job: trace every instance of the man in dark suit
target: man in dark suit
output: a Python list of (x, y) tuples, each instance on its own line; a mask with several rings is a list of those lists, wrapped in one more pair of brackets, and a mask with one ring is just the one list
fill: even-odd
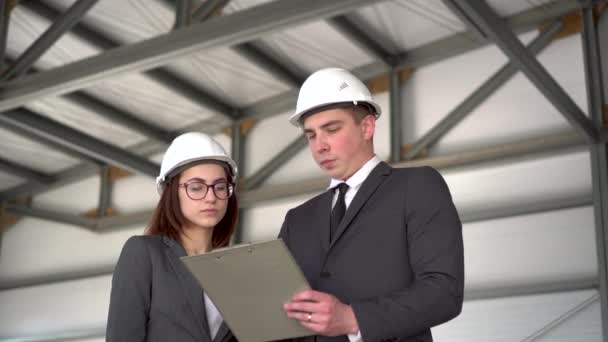
[(381, 341), (432, 341), (430, 328), (454, 318), (460, 313), (463, 299), (464, 273), (462, 230), (460, 221), (447, 186), (439, 173), (430, 167), (397, 169), (391, 167), (375, 156), (373, 145), (375, 122), (381, 111), (364, 84), (346, 70), (333, 68), (318, 71), (309, 77), (300, 90), (296, 112), (289, 120), (304, 129), (314, 161), (332, 178), (328, 190), (287, 213), (279, 235), (284, 240), (314, 290), (297, 293), (284, 307), (287, 315), (318, 334), (307, 338), (302, 341), (370, 342)]

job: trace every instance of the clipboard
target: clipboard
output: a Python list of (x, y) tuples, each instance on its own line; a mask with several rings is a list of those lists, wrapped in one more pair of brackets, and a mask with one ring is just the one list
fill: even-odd
[(294, 319), (288, 318), (283, 309), (283, 304), (289, 301), (296, 292), (311, 288), (302, 272), (281, 238), (269, 241), (232, 246), (212, 251), (202, 255), (182, 257), (182, 261), (199, 282), (206, 293), (215, 304), (229, 328), (240, 342), (262, 342), (314, 335), (314, 332), (303, 327)]

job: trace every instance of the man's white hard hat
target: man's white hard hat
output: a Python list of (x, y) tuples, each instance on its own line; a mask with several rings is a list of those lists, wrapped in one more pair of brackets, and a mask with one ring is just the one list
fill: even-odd
[(289, 119), (290, 123), (301, 128), (300, 118), (311, 111), (324, 106), (341, 103), (368, 104), (374, 112), (373, 114), (378, 118), (381, 113), (381, 109), (378, 103), (374, 101), (368, 88), (360, 80), (347, 70), (339, 68), (326, 68), (318, 71), (309, 76), (303, 84), (300, 89), (295, 112)]
[(229, 167), (232, 178), (235, 181), (238, 173), (237, 164), (231, 159), (221, 145), (207, 134), (196, 132), (190, 132), (181, 135), (175, 138), (167, 150), (162, 161), (159, 175), (156, 180), (157, 190), (161, 195), (169, 176), (173, 176), (171, 173), (179, 167), (195, 162), (205, 160), (214, 160), (226, 163)]

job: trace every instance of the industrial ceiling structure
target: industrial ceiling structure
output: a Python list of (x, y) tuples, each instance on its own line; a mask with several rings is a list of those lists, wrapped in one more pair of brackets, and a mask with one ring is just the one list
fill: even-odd
[[(31, 217), (74, 225), (94, 231), (106, 231), (147, 220), (151, 210), (126, 213), (117, 212), (111, 200), (113, 183), (134, 173), (156, 178), (159, 169), (158, 156), (181, 131), (197, 130), (228, 138), (235, 161), (247, 169), (245, 150), (248, 131), (259, 122), (294, 109), (298, 87), (310, 72), (325, 66), (337, 65), (350, 69), (376, 92), (390, 92), (390, 161), (397, 166), (431, 165), (439, 168), (462, 165), (583, 146), (590, 149), (593, 197), (572, 198), (535, 207), (525, 206), (503, 210), (461, 213), (465, 222), (592, 204), (595, 214), (599, 277), (593, 284), (599, 289), (604, 336), (608, 336), (608, 167), (606, 145), (608, 141), (605, 76), (608, 63), (600, 57), (600, 42), (608, 37), (599, 37), (598, 22), (605, 13), (606, 1), (552, 0), (438, 0), (434, 1), (416, 0), (204, 0), (1, 0), (0, 12), (0, 125), (0, 231), (9, 229), (22, 217)], [(435, 156), (431, 148), (448, 132), (517, 72), (521, 72), (571, 124), (572, 132), (500, 146)], [(417, 69), (494, 43), (508, 58), (508, 63), (418, 140), (404, 148), (400, 95), (401, 83)], [(580, 108), (535, 57), (538, 53), (560, 34), (582, 34), (589, 108)], [(277, 152), (261, 167), (244, 172), (247, 176), (240, 180), (241, 207), (245, 210), (259, 202), (310, 193), (324, 187), (326, 178), (300, 179), (285, 185), (263, 185), (265, 180), (307, 145), (302, 135)], [(69, 212), (32, 205), (35, 196), (98, 175), (100, 179), (98, 206), (87, 212)], [(541, 29), (539, 35), (526, 46), (518, 38), (518, 34)], [(33, 285), (29, 283), (0, 284), (3, 289)]]

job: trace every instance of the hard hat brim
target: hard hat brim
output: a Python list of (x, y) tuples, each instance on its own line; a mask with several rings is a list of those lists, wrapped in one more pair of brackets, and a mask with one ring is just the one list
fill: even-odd
[(377, 119), (381, 114), (381, 107), (374, 101), (349, 101), (347, 102), (329, 102), (321, 103), (317, 105), (295, 113), (289, 118), (289, 122), (293, 125), (297, 127), (301, 127), (303, 126), (300, 120), (302, 117), (312, 112), (317, 112), (324, 107), (331, 107), (332, 105), (349, 104), (359, 105), (360, 104), (367, 104), (373, 107), (375, 113), (373, 113)]
[(183, 168), (188, 165), (191, 164), (207, 160), (212, 160), (216, 161), (225, 162), (229, 167), (231, 175), (235, 182), (238, 175), (238, 171), (236, 163), (231, 158), (224, 156), (220, 155), (212, 156), (207, 156), (187, 159), (180, 162), (167, 171), (163, 177), (157, 177), (156, 184), (157, 182), (157, 190), (159, 194), (162, 194), (167, 180), (172, 173), (179, 168)]

